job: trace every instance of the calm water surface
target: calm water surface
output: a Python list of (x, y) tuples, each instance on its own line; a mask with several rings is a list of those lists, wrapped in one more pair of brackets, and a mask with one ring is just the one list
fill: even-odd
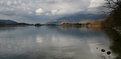
[(111, 55), (107, 55), (106, 52), (101, 52), (101, 49), (105, 49), (107, 51), (111, 51), (110, 48), (111, 43), (109, 38), (105, 33), (96, 31), (90, 29), (84, 28), (71, 28), (53, 27), (48, 27), (44, 26), (40, 27), (28, 26), (30, 27), (0, 27), (0, 59), (112, 59), (116, 56), (115, 55), (113, 52)]

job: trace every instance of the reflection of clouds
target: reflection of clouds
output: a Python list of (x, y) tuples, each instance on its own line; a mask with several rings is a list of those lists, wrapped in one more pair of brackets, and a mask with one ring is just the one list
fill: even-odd
[[(62, 32), (54, 31), (50, 30), (49, 31), (47, 27), (46, 29), (45, 27), (40, 29), (37, 28), (27, 27), (24, 28), (19, 28), (15, 30), (9, 30), (9, 32), (7, 31), (1, 31), (0, 34), (0, 55), (5, 54), (9, 54), (7, 55), (14, 56), (16, 55), (25, 56), (20, 59), (24, 59), (24, 57), (30, 57), (25, 59), (97, 59), (102, 58), (99, 56), (103, 56), (97, 51), (96, 53), (96, 47), (103, 47), (102, 44), (106, 47), (109, 47), (108, 40), (107, 40), (108, 38), (103, 34), (98, 35), (93, 32), (93, 31), (91, 32), (88, 30), (87, 29), (88, 33), (84, 31), (83, 30), (85, 29), (82, 29), (83, 33), (77, 35), (81, 35), (79, 37), (77, 36), (71, 35), (76, 32), (75, 31), (80, 33), (80, 31), (76, 31), (75, 29), (71, 29), (75, 32), (70, 33), (66, 31)], [(46, 58), (41, 58), (44, 56)], [(69, 34), (65, 34), (65, 32), (67, 33)], [(89, 35), (87, 34), (90, 33)], [(96, 35), (91, 35), (94, 34)], [(10, 56), (6, 56), (8, 57)], [(4, 34), (5, 33), (7, 34)]]
[[(56, 46), (58, 46), (58, 45), (62, 47), (68, 46), (75, 45), (81, 42), (79, 41), (81, 40), (77, 40), (78, 38), (69, 36), (65, 36), (61, 35), (62, 36), (52, 36), (51, 41), (52, 39), (52, 44)], [(76, 40), (75, 40), (75, 39), (76, 39)]]
[[(52, 36), (51, 41), (52, 39), (52, 43), (49, 44), (51, 45), (55, 48), (54, 51), (53, 50), (50, 50), (54, 52), (52, 52), (52, 54), (58, 56), (56, 57), (65, 58), (71, 58), (69, 59), (73, 58), (78, 59), (82, 58), (89, 59), (89, 58), (85, 56), (85, 54), (89, 56), (89, 53), (90, 55), (86, 42), (85, 44), (85, 40), (81, 41), (82, 40), (78, 40), (81, 38), (78, 38), (70, 36), (59, 35), (59, 37), (57, 34), (56, 36)], [(84, 55), (81, 54), (84, 53)]]
[(41, 36), (37, 36), (36, 38), (36, 42), (41, 43), (43, 42), (43, 38)]

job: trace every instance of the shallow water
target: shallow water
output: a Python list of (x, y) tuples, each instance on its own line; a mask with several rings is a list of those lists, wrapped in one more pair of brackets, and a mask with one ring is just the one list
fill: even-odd
[(105, 49), (107, 51), (111, 51), (110, 49), (111, 43), (110, 38), (103, 32), (101, 32), (93, 30), (86, 28), (65, 28), (57, 26), (55, 27), (49, 26), (51, 27), (44, 26), (40, 27), (28, 26), (26, 27), (0, 27), (0, 59), (111, 59), (115, 58), (115, 54), (113, 52), (111, 55), (107, 55), (106, 52), (101, 52), (101, 49)]

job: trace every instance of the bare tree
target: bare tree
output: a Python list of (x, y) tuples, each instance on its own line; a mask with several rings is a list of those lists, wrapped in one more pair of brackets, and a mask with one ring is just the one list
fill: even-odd
[(106, 2), (106, 3), (105, 7), (108, 8), (113, 9), (111, 10), (116, 10), (118, 7), (118, 9), (121, 8), (121, 0), (105, 0)]
[(109, 11), (109, 16), (106, 21), (105, 23), (107, 27), (120, 27), (121, 25), (121, 0), (105, 0), (106, 2), (105, 7), (110, 9), (107, 9), (112, 11)]

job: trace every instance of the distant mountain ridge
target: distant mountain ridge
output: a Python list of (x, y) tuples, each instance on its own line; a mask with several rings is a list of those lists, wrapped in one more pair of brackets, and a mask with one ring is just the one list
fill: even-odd
[(12, 20), (8, 20), (0, 19), (0, 26), (23, 26), (34, 25), (32, 24), (24, 23), (20, 23)]
[(100, 14), (82, 14), (76, 13), (78, 14), (74, 14), (72, 15), (66, 16), (53, 20), (47, 23), (54, 24), (58, 24), (62, 22), (78, 22), (82, 20), (85, 21), (83, 20), (91, 19), (89, 20), (93, 21), (101, 19), (105, 19), (107, 16), (108, 15)]
[(16, 21), (10, 20), (6, 20), (0, 19), (0, 23), (18, 23)]

